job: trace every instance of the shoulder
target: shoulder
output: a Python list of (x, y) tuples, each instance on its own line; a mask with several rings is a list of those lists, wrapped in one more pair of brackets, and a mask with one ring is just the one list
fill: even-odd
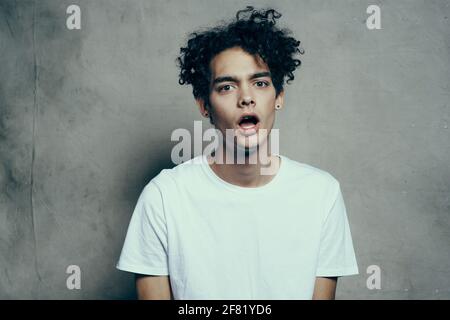
[(160, 192), (168, 189), (173, 188), (182, 184), (198, 179), (199, 175), (199, 170), (201, 170), (201, 157), (196, 157), (171, 168), (162, 169), (145, 187), (145, 189), (153, 190), (158, 188)]
[(312, 165), (297, 161), (289, 158), (284, 155), (282, 159), (286, 161), (286, 170), (288, 173), (289, 178), (298, 181), (303, 181), (311, 186), (316, 186), (322, 189), (334, 189), (339, 188), (339, 181), (329, 172), (323, 169), (316, 167)]
[(303, 188), (308, 190), (310, 197), (313, 197), (320, 202), (324, 214), (323, 219), (326, 219), (328, 214), (335, 204), (336, 200), (340, 199), (341, 189), (340, 183), (336, 177), (327, 171), (309, 164), (298, 162), (293, 160), (289, 160), (289, 166), (291, 171), (293, 182), (297, 185), (302, 184)]

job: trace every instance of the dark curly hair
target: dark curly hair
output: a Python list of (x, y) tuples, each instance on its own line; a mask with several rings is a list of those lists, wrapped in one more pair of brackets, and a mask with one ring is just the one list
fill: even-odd
[(298, 53), (303, 54), (305, 50), (298, 48), (301, 42), (288, 35), (292, 32), (287, 29), (280, 29), (275, 26), (276, 20), (280, 18), (281, 14), (273, 9), (259, 11), (250, 6), (243, 10), (239, 10), (236, 15), (236, 20), (224, 25), (215, 27), (202, 32), (194, 32), (189, 35), (187, 46), (180, 49), (180, 55), (177, 59), (180, 68), (179, 85), (192, 84), (194, 97), (202, 99), (209, 106), (210, 83), (211, 79), (210, 62), (216, 55), (225, 50), (237, 46), (252, 55), (258, 55), (269, 67), (277, 96), (283, 89), (284, 79), (289, 84), (294, 78), (293, 72), (302, 62), (294, 57)]

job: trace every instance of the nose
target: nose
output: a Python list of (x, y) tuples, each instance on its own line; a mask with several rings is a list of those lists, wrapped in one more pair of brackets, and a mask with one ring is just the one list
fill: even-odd
[(244, 95), (246, 96), (242, 96), (239, 101), (239, 106), (241, 107), (250, 106), (254, 106), (255, 104), (255, 102), (253, 98), (249, 95)]

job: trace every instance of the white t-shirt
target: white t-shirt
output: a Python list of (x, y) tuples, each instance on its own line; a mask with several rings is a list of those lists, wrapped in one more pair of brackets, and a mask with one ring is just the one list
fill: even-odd
[(138, 200), (131, 219), (122, 251), (116, 267), (121, 270), (148, 275), (169, 275), (174, 299), (311, 299), (316, 276), (342, 276), (358, 274), (358, 270), (346, 210), (338, 181), (327, 172), (282, 156), (279, 170), (270, 182), (260, 187), (252, 188), (241, 187), (224, 181), (208, 166), (206, 155), (202, 155), (169, 169), (164, 169), (145, 186)]

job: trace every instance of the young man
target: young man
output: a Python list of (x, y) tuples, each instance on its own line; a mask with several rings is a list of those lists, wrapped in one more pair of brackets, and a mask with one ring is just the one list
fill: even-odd
[[(237, 13), (236, 20), (229, 24), (191, 35), (186, 48), (181, 48), (180, 65), (180, 84), (192, 84), (193, 92), (200, 110), (223, 136), (223, 141), (213, 154), (202, 155), (169, 169), (165, 169), (147, 184), (139, 198), (132, 217), (117, 268), (129, 272), (135, 273), (138, 297), (142, 299), (334, 299), (338, 277), (358, 273), (348, 220), (339, 182), (327, 172), (271, 152), (268, 146), (276, 112), (282, 109), (284, 102), (284, 79), (294, 80), (293, 72), (300, 63), (294, 56), (299, 52), (299, 42), (274, 26), (281, 15), (274, 10), (256, 11), (249, 7)], [(261, 151), (265, 155), (273, 169), (273, 174), (262, 174)], [(245, 163), (237, 163), (234, 149), (243, 150)], [(229, 139), (225, 133), (230, 129), (234, 135)]]

